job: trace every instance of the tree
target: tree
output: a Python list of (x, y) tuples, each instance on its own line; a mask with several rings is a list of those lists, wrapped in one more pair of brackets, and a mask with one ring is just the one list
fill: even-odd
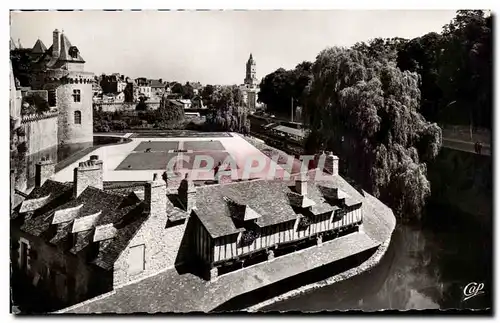
[(420, 88), (421, 92), (421, 112), (427, 120), (450, 124), (470, 124), (472, 133), (472, 126), (481, 126), (491, 129), (492, 105), (492, 16), (486, 16), (482, 10), (461, 10), (453, 20), (443, 28), (443, 33), (429, 33), (405, 43), (399, 50), (397, 62), (401, 69), (418, 73), (421, 78)]
[(268, 110), (278, 113), (287, 113), (290, 109), (291, 100), (293, 96), (293, 88), (294, 82), (293, 77), (293, 73), (282, 68), (281, 68), (265, 76), (260, 85), (260, 91), (258, 95), (258, 101), (266, 104)]
[(183, 96), (182, 94), (183, 99), (187, 99), (191, 100), (194, 96), (194, 89), (190, 84), (189, 82), (186, 82), (185, 86), (183, 88)]
[(356, 50), (362, 53), (379, 61), (392, 62), (396, 62), (398, 55), (399, 50), (409, 41), (402, 38), (395, 37), (397, 38), (376, 38), (369, 41), (368, 43), (364, 42), (359, 42), (354, 45), (352, 49)]
[(441, 102), (442, 92), (437, 82), (438, 78), (439, 61), (443, 40), (440, 34), (432, 32), (420, 37), (413, 39), (405, 44), (399, 51), (397, 61), (398, 66), (401, 70), (415, 72), (420, 75), (421, 105), (421, 113), (427, 120), (437, 122), (438, 116), (439, 106)]
[(179, 94), (182, 98), (185, 94), (185, 91), (183, 85), (179, 83), (174, 83), (176, 84), (173, 84), (171, 89), (172, 93), (177, 94)]
[(214, 97), (215, 87), (212, 85), (208, 84), (202, 89), (201, 93), (201, 97), (205, 106), (206, 106), (209, 108), (213, 106), (215, 98)]
[(399, 217), (412, 218), (419, 218), (427, 197), (430, 193), (430, 185), (426, 177), (426, 163), (437, 155), (441, 145), (441, 129), (435, 124), (428, 123), (418, 111), (420, 102), (420, 92), (418, 88), (418, 75), (407, 71), (403, 72), (395, 66), (395, 63), (383, 58), (375, 58), (357, 50), (336, 48), (331, 48), (320, 52), (312, 68), (312, 81), (307, 90), (307, 99), (305, 111), (311, 132), (311, 137), (306, 140), (307, 148), (313, 150), (318, 149), (320, 144), (338, 153), (343, 161), (347, 175), (355, 180), (389, 205)]
[(23, 103), (22, 112), (24, 114), (42, 114), (45, 112), (49, 111), (50, 109), (49, 105), (46, 99), (41, 96), (37, 93), (31, 93), (29, 94), (23, 98), (22, 103)]
[(124, 102), (130, 103), (134, 102), (133, 85), (133, 83), (127, 82), (126, 86), (123, 92), (124, 92), (124, 97), (125, 95)]
[(184, 119), (184, 111), (182, 105), (178, 105), (171, 103), (164, 94), (160, 103), (160, 107), (156, 111), (157, 121), (161, 127), (174, 127), (179, 125)]
[(235, 85), (231, 86), (225, 86), (215, 91), (211, 95), (212, 104), (209, 112), (206, 118), (206, 122), (207, 126), (210, 131), (231, 131), (240, 132), (246, 134), (250, 133), (250, 123), (247, 117), (247, 108), (243, 100), (243, 94), (241, 90), (238, 86)]
[(34, 63), (32, 58), (30, 54), (31, 51), (28, 49), (17, 49), (10, 52), (10, 58), (12, 63), (13, 73), (15, 77), (19, 82), (19, 85), (23, 87), (31, 87), (31, 79), (34, 72)]
[(296, 66), (294, 70), (286, 70), (281, 68), (266, 76), (260, 84), (260, 91), (258, 97), (259, 102), (265, 103), (268, 107), (268, 110), (281, 114), (291, 115), (292, 99), (294, 106), (303, 105), (304, 103), (304, 91), (310, 81), (312, 62), (304, 61)]
[[(438, 84), (444, 94), (440, 106), (442, 118), (456, 117), (454, 121), (458, 123), (483, 126), (491, 129), (492, 105), (492, 86), (493, 82), (492, 73), (493, 68), (492, 31), (492, 16), (486, 17), (482, 10), (460, 10), (452, 22), (445, 26), (443, 32), (443, 44), (438, 76)], [(456, 103), (451, 105), (451, 101)]]
[(147, 103), (146, 105), (147, 97), (142, 96), (139, 98), (139, 102), (136, 106), (135, 110), (138, 111), (146, 111), (148, 108)]

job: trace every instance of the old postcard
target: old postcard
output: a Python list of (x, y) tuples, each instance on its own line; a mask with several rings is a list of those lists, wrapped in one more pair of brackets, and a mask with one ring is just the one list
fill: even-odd
[(208, 10), (10, 11), (10, 277), (11, 312), (17, 314), (66, 313), (139, 313), (302, 312), (472, 309), (492, 314), (493, 298), (492, 118), (493, 114), (493, 14), (487, 10), (278, 10)]

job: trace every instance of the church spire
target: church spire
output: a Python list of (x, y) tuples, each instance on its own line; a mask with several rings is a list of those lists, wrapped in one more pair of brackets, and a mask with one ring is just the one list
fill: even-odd
[(253, 58), (253, 54), (251, 52), (248, 60), (246, 64), (246, 76), (244, 82), (244, 84), (248, 85), (252, 87), (256, 84), (257, 80), (256, 79), (256, 64)]

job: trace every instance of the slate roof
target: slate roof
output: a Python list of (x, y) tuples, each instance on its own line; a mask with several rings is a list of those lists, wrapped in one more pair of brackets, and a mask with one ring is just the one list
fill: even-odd
[[(305, 207), (314, 203), (307, 211), (313, 214), (322, 214), (340, 209), (336, 199), (328, 194), (338, 188), (349, 195), (349, 199), (346, 199), (346, 204), (351, 205), (362, 203), (364, 197), (339, 176), (328, 176), (327, 180), (317, 181), (309, 180), (307, 189), (306, 200), (297, 196), (295, 189), (295, 183), (293, 179), (288, 181), (278, 180), (271, 181), (265, 180), (259, 180), (236, 182), (224, 185), (213, 185), (198, 188), (195, 213), (213, 238), (237, 233), (244, 230), (238, 227), (233, 220), (236, 214), (244, 211), (237, 205), (246, 205), (261, 216), (254, 221), (258, 226), (263, 227), (294, 220), (306, 211), (296, 207), (303, 203)], [(308, 175), (314, 180), (316, 170), (311, 170)]]
[(45, 50), (44, 54), (39, 57), (38, 62), (46, 62), (47, 67), (52, 68), (57, 68), (61, 67), (64, 63), (69, 62), (85, 63), (84, 59), (83, 59), (78, 50), (76, 57), (71, 57), (70, 52), (78, 48), (74, 47), (65, 34), (61, 33), (60, 36), (60, 52), (58, 57), (52, 57), (52, 51), (53, 45), (48, 48), (50, 49)]
[(42, 54), (46, 52), (47, 50), (47, 49), (43, 42), (39, 39), (38, 39), (32, 49), (32, 53), (37, 54)]
[[(61, 203), (64, 203), (70, 199), (73, 192), (73, 188), (71, 184), (62, 183), (51, 180), (47, 180), (43, 186), (34, 188), (26, 198), (23, 202), (29, 199), (37, 199), (45, 197), (50, 195), (50, 196), (38, 210), (34, 210), (35, 216), (38, 214), (43, 213), (47, 210), (54, 208), (54, 205), (57, 205)], [(11, 219), (15, 219), (19, 216), (22, 203), (12, 211), (11, 215)]]
[[(36, 188), (29, 194), (25, 202), (46, 196), (44, 204), (32, 212), (20, 212), (22, 204), (15, 209), (11, 218), (12, 224), (17, 226), (23, 231), (34, 236), (38, 236), (49, 243), (57, 245), (67, 251), (76, 254), (89, 247), (99, 248), (95, 257), (90, 262), (107, 270), (111, 269), (115, 261), (147, 217), (144, 213), (144, 203), (134, 194), (125, 195), (108, 192), (92, 187), (87, 187), (75, 200), (72, 196), (74, 191), (71, 183), (63, 183), (47, 180), (42, 187)], [(97, 240), (93, 241), (96, 235)]]

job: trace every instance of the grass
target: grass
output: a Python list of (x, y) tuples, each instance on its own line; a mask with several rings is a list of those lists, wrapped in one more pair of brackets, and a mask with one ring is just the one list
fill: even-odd
[(118, 166), (115, 170), (155, 170), (166, 169), (168, 162), (173, 158), (177, 156), (177, 153), (155, 152), (150, 152), (146, 153), (140, 152), (136, 152), (128, 155)]
[(154, 141), (150, 142), (142, 142), (133, 150), (136, 151), (145, 152), (146, 149), (150, 149), (153, 152), (167, 152), (170, 150), (174, 150), (178, 149), (179, 145), (179, 141)]
[(220, 141), (184, 141), (184, 149), (186, 150), (201, 151), (224, 151), (225, 149), (223, 145), (222, 145)]

